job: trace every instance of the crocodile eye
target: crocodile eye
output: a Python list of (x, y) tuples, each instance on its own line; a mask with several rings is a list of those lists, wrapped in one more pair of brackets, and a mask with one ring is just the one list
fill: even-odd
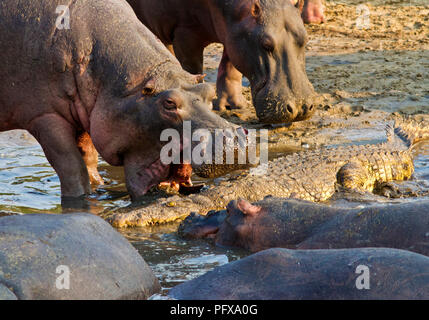
[(273, 38), (272, 37), (268, 35), (264, 35), (261, 42), (262, 46), (265, 50), (269, 52), (273, 52), (275, 47)]
[(151, 79), (149, 79), (145, 84), (143, 89), (142, 90), (142, 94), (145, 95), (153, 95), (155, 92), (155, 80)]
[(145, 87), (144, 89), (143, 87), (142, 94), (145, 95), (153, 95), (155, 91), (155, 90), (156, 89), (152, 88)]

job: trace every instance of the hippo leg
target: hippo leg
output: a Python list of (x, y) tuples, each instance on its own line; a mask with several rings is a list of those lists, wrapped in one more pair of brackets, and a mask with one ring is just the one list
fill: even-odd
[(84, 161), (76, 143), (76, 134), (75, 130), (69, 122), (57, 114), (49, 113), (34, 119), (29, 126), (28, 130), (38, 141), (42, 147), (49, 162), (58, 174), (61, 184), (61, 191), (62, 197), (68, 197), (77, 198), (83, 195), (90, 193), (89, 175)]
[[(204, 46), (199, 38), (193, 34), (192, 30), (177, 28), (174, 33), (173, 46), (173, 51), (177, 58), (180, 62), (183, 68), (187, 71), (193, 74), (201, 74), (203, 71), (203, 58)], [(167, 47), (171, 52), (171, 47)]]
[(227, 106), (232, 109), (241, 109), (247, 107), (247, 102), (242, 93), (242, 74), (234, 67), (229, 58), (225, 50), (224, 50), (222, 58), (219, 67), (217, 81), (217, 99), (213, 101), (214, 109), (224, 111)]
[(104, 185), (104, 182), (97, 169), (98, 163), (98, 153), (94, 146), (88, 132), (84, 132), (78, 136), (77, 141), (77, 145), (85, 163), (88, 171), (90, 182), (93, 185)]

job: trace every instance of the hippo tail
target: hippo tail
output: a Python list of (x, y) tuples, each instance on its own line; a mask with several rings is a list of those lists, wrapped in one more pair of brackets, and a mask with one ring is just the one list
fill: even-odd
[(420, 141), (429, 139), (429, 123), (425, 122), (418, 122), (414, 120), (406, 119), (407, 120), (395, 121), (394, 126), (388, 125), (386, 130), (388, 139), (387, 144), (407, 149), (411, 149)]

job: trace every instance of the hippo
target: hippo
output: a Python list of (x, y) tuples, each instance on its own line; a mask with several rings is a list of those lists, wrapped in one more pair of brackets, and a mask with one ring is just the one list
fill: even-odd
[(321, 0), (305, 0), (303, 5), (302, 14), (302, 18), (305, 24), (320, 24), (324, 22), (325, 22), (324, 9), (323, 1)]
[(311, 203), (306, 201), (269, 197), (254, 204), (242, 199), (230, 202), (226, 210), (210, 212), (206, 217), (194, 214), (188, 217), (179, 227), (179, 234), (183, 237), (192, 239), (199, 238), (212, 238), (218, 246), (243, 248), (254, 252), (275, 247), (280, 247), (292, 249), (317, 249), (375, 247), (388, 247), (408, 250), (429, 256), (429, 201), (425, 200), (396, 204), (382, 205), (378, 204), (365, 207), (350, 208)]
[(90, 183), (103, 183), (97, 171), (98, 152), (111, 165), (124, 167), (127, 187), (133, 201), (148, 192), (150, 187), (164, 181), (177, 180), (181, 183), (189, 182), (191, 163), (174, 166), (163, 163), (160, 159), (160, 150), (166, 143), (160, 141), (160, 133), (165, 129), (177, 129), (181, 134), (184, 121), (189, 121), (193, 129), (235, 128), (230, 123), (213, 113), (210, 105), (215, 93), (211, 85), (201, 83), (201, 76), (191, 74), (183, 70), (177, 60), (165, 47), (137, 18), (132, 9), (125, 0), (111, 0), (99, 1), (83, 0), (73, 1), (67, 8), (61, 0), (44, 1), (40, 0), (25, 1), (25, 5), (15, 0), (3, 0), (0, 4), (0, 80), (0, 130), (27, 129), (41, 145), (48, 160), (59, 175), (62, 199), (79, 199), (91, 192)]
[(424, 300), (429, 299), (429, 257), (404, 250), (385, 248), (338, 249), (326, 250), (295, 250), (280, 248), (273, 248), (256, 253), (244, 258), (219, 267), (199, 277), (172, 288), (169, 292), (170, 297), (181, 300), (310, 300), (314, 299), (333, 300), (351, 299), (356, 300), (395, 299), (403, 299)]
[(250, 80), (253, 104), (260, 121), (266, 123), (283, 123), (303, 120), (309, 118), (314, 113), (316, 97), (313, 87), (307, 77), (305, 69), (305, 46), (307, 39), (306, 31), (298, 9), (288, 0), (235, 0), (229, 1), (217, 0), (128, 0), (139, 18), (177, 57), (184, 69), (194, 74), (201, 74), (203, 70), (203, 52), (205, 47), (212, 43), (222, 43), (224, 47), (217, 78), (217, 99), (213, 101), (215, 109), (220, 110), (227, 108), (244, 108), (247, 103), (242, 94), (242, 74)]

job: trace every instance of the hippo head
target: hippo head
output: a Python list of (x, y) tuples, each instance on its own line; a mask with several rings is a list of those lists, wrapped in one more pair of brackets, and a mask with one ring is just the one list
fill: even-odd
[[(184, 150), (183, 145), (186, 138), (183, 133), (186, 122), (192, 133), (199, 129), (204, 129), (211, 134), (216, 129), (224, 129), (237, 130), (238, 128), (215, 114), (210, 109), (210, 103), (215, 93), (213, 87), (208, 84), (198, 84), (163, 91), (152, 95), (148, 91), (146, 87), (140, 94), (121, 99), (118, 106), (117, 99), (112, 102), (111, 98), (102, 96), (98, 99), (97, 104), (91, 114), (91, 137), (95, 146), (103, 158), (111, 165), (124, 165), (127, 187), (132, 199), (135, 200), (146, 193), (150, 188), (163, 182), (172, 183), (173, 185), (190, 184), (190, 177), (194, 163), (184, 161)], [(163, 156), (172, 156), (173, 149), (164, 149), (169, 142), (178, 144), (179, 157), (178, 162), (166, 162)], [(179, 139), (173, 142), (173, 135), (170, 140), (161, 138), (165, 132), (177, 133)], [(196, 163), (195, 167), (204, 171), (204, 166), (215, 166), (214, 164)], [(109, 103), (116, 104), (115, 108), (105, 108)], [(197, 142), (191, 141), (192, 149)]]
[(312, 86), (307, 77), (305, 69), (305, 46), (307, 39), (306, 31), (298, 9), (288, 1), (280, 0), (235, 0), (230, 1), (226, 25), (226, 38), (224, 43), (227, 54), (235, 67), (250, 80), (253, 101), (259, 120), (268, 123), (281, 123), (304, 120), (310, 117), (314, 112), (314, 100), (316, 95)]
[(226, 210), (216, 211), (211, 211), (205, 216), (192, 213), (183, 221), (179, 227), (178, 232), (180, 236), (186, 239), (199, 239), (208, 238), (215, 239), (216, 244), (225, 247), (241, 247), (245, 248), (250, 244), (255, 243), (248, 237), (255, 237), (259, 233), (254, 230), (259, 228), (257, 220), (263, 215), (264, 209), (258, 206), (254, 205), (243, 199), (231, 201), (228, 205)]
[(182, 238), (189, 239), (193, 239), (214, 238), (220, 227), (225, 219), (227, 214), (225, 209), (220, 211), (212, 211), (208, 212), (206, 216), (192, 212), (180, 225), (178, 229), (178, 233)]

